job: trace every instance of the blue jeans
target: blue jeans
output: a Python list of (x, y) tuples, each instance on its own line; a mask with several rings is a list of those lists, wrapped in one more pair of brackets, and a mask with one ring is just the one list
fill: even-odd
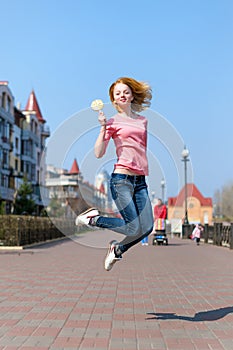
[(118, 256), (123, 253), (136, 244), (151, 233), (153, 229), (153, 216), (151, 203), (148, 194), (147, 185), (145, 180), (145, 176), (138, 175), (136, 176), (114, 173), (113, 173), (110, 180), (110, 187), (113, 199), (122, 217), (123, 218), (108, 217), (100, 216), (96, 222), (96, 226), (109, 229), (127, 236), (119, 243), (116, 250)]
[(148, 244), (148, 236), (147, 236), (143, 238), (141, 242), (143, 244)]

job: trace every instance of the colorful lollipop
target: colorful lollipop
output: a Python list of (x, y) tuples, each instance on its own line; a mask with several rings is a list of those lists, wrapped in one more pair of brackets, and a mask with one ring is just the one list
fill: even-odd
[(97, 111), (99, 111), (103, 109), (104, 105), (103, 101), (101, 99), (97, 99), (93, 101), (92, 100), (91, 106), (92, 110)]

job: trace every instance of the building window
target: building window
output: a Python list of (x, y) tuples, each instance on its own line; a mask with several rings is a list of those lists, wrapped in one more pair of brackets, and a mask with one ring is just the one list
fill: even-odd
[(8, 168), (8, 152), (4, 150), (3, 151), (3, 166), (4, 168)]
[(26, 174), (28, 174), (29, 176), (30, 172), (30, 165), (27, 161), (26, 164)]
[(26, 140), (22, 141), (22, 146), (21, 150), (23, 155), (29, 156), (32, 157), (33, 155), (33, 147), (32, 140)]
[(35, 123), (35, 135), (39, 134), (38, 133), (38, 126), (36, 122)]
[(2, 94), (2, 106), (0, 106), (4, 109), (5, 109), (6, 103), (6, 94), (4, 91)]
[(6, 174), (1, 174), (1, 186), (7, 188), (8, 186), (8, 176), (4, 175)]
[(40, 152), (38, 152), (37, 155), (37, 165), (40, 166)]
[(4, 119), (0, 118), (0, 134), (3, 134), (3, 120)]
[(19, 160), (15, 159), (15, 170), (18, 171), (18, 161)]
[(35, 165), (32, 165), (31, 168), (31, 180), (34, 181), (36, 180), (36, 170)]
[(7, 112), (9, 112), (10, 114), (11, 108), (11, 100), (9, 96), (7, 96)]
[(209, 222), (209, 215), (208, 211), (204, 211), (204, 224), (208, 224)]

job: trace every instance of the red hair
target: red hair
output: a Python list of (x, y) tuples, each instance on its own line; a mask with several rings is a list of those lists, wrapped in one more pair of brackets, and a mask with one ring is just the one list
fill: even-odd
[(114, 103), (114, 90), (115, 86), (119, 83), (122, 83), (126, 85), (131, 89), (133, 97), (134, 97), (132, 102), (131, 109), (136, 112), (139, 112), (149, 107), (150, 107), (150, 101), (152, 97), (152, 93), (151, 88), (147, 83), (138, 81), (132, 78), (124, 77), (122, 77), (118, 79), (110, 86), (109, 91), (109, 95), (112, 102)]

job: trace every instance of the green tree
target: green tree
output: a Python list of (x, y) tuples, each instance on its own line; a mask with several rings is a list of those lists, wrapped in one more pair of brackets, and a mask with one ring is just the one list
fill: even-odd
[(229, 221), (233, 221), (233, 182), (231, 181), (223, 186), (221, 190), (216, 191), (214, 196), (215, 208), (216, 216), (221, 217), (225, 220)]
[(20, 214), (24, 213), (31, 214), (36, 211), (36, 206), (35, 202), (32, 197), (33, 192), (32, 185), (28, 182), (29, 181), (25, 178), (24, 177), (23, 182), (17, 191), (17, 192), (14, 205), (14, 214)]
[(49, 216), (58, 217), (63, 217), (65, 214), (65, 208), (61, 206), (61, 201), (56, 194), (55, 194), (53, 198), (51, 198), (51, 200), (47, 209)]
[(0, 215), (6, 214), (5, 213), (5, 202), (3, 201), (1, 201), (1, 196), (0, 198)]

